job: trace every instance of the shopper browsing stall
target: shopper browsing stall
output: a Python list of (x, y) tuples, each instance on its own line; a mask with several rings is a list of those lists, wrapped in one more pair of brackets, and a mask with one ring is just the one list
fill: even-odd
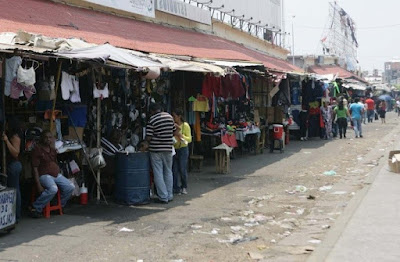
[(356, 138), (360, 137), (362, 138), (363, 137), (362, 132), (362, 127), (361, 123), (362, 115), (364, 111), (364, 106), (359, 104), (359, 98), (355, 98), (354, 103), (352, 103), (350, 107), (351, 117), (353, 124)]
[(54, 138), (50, 131), (44, 131), (41, 136), (39, 143), (35, 147), (32, 153), (32, 162), (34, 178), (34, 182), (40, 195), (32, 205), (31, 210), (31, 215), (34, 217), (40, 217), (43, 209), (52, 199), (60, 189), (61, 197), (61, 204), (63, 208), (72, 195), (75, 187), (71, 182), (60, 173), (60, 169), (57, 163), (57, 153), (54, 147)]
[(19, 160), (19, 156), (21, 152), (21, 136), (22, 138), (21, 128), (18, 119), (14, 117), (8, 118), (6, 130), (3, 134), (3, 139), (6, 145), (7, 153), (7, 186), (10, 187), (15, 188), (17, 196), (16, 199), (16, 216), (17, 222), (21, 217), (21, 200), (20, 183), (19, 179), (22, 171), (22, 165)]
[(334, 119), (336, 115), (337, 117), (337, 123), (339, 130), (340, 139), (342, 139), (342, 137), (346, 138), (347, 124), (347, 117), (351, 118), (348, 110), (344, 105), (343, 100), (340, 100), (338, 105), (334, 108)]
[(177, 193), (187, 194), (187, 167), (189, 152), (188, 144), (192, 142), (191, 129), (188, 123), (184, 121), (183, 117), (183, 113), (181, 109), (177, 109), (172, 113), (177, 131), (177, 135), (175, 137), (176, 142), (175, 142), (174, 146), (176, 153), (173, 159), (173, 168), (174, 192)]
[(161, 105), (154, 103), (149, 106), (151, 116), (147, 125), (146, 136), (146, 140), (149, 141), (149, 148), (152, 167), (154, 175), (154, 181), (157, 189), (158, 199), (159, 202), (165, 204), (173, 200), (173, 179), (172, 168), (173, 158), (172, 154), (173, 144), (173, 137), (176, 129), (173, 118), (170, 114), (161, 111)]

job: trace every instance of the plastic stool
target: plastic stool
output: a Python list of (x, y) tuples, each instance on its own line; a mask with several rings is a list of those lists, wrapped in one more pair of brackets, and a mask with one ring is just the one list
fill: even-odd
[[(57, 199), (57, 204), (55, 205), (50, 205), (51, 201), (48, 203), (46, 205), (43, 209), (43, 216), (46, 218), (50, 218), (51, 211), (55, 211), (57, 210), (59, 211), (59, 215), (63, 215), (62, 207), (61, 205), (61, 201), (60, 190), (58, 190), (56, 195)], [(36, 199), (37, 191), (36, 186), (34, 186), (32, 187), (31, 200), (31, 205)]]

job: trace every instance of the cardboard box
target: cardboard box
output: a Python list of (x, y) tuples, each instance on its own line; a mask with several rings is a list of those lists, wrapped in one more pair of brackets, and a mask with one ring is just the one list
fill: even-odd
[(400, 150), (389, 151), (389, 156), (388, 160), (389, 168), (391, 172), (400, 173)]

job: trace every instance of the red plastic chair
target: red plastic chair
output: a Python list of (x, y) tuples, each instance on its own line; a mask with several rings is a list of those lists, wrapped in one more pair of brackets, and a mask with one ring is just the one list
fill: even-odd
[[(51, 201), (48, 203), (46, 205), (43, 209), (43, 216), (46, 218), (50, 218), (51, 211), (59, 211), (59, 215), (63, 215), (62, 207), (61, 205), (61, 201), (60, 190), (58, 190), (56, 195), (57, 199), (57, 204), (55, 205), (51, 205), (50, 203)], [(36, 186), (34, 186), (32, 187), (31, 200), (31, 204), (36, 200), (37, 190)]]

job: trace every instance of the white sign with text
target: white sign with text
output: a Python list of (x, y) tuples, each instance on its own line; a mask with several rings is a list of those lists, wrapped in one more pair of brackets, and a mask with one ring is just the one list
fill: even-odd
[(84, 1), (88, 2), (108, 7), (132, 13), (154, 18), (155, 16), (155, 0), (86, 0)]
[(16, 220), (16, 193), (15, 189), (5, 189), (7, 190), (0, 191), (0, 229), (2, 229), (6, 228), (15, 224)]
[(211, 25), (211, 15), (210, 11), (202, 9), (184, 2), (176, 0), (157, 0), (156, 9), (159, 11), (171, 14), (177, 16), (181, 17), (204, 24)]

